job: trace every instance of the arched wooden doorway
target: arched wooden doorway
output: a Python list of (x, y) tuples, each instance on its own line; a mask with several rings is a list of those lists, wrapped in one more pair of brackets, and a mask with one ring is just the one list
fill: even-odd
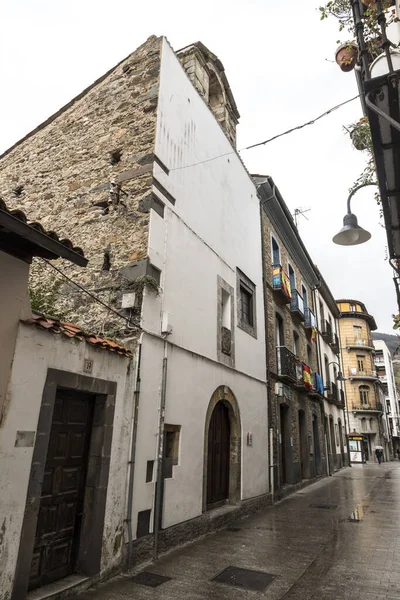
[(205, 433), (203, 504), (203, 510), (207, 510), (226, 502), (234, 503), (240, 499), (241, 473), (241, 432), (239, 411), (236, 398), (228, 387), (222, 386), (213, 393), (206, 416)]
[(230, 427), (228, 407), (221, 401), (216, 404), (212, 414), (209, 427), (208, 442), (207, 492), (207, 505), (209, 506), (223, 501), (229, 499), (230, 435)]

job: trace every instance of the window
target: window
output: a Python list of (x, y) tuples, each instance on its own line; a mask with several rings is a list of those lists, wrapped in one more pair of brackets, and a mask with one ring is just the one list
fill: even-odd
[(146, 483), (152, 482), (153, 478), (154, 462), (154, 460), (149, 460), (148, 462), (147, 460), (146, 473)]
[(365, 355), (357, 355), (357, 360), (358, 370), (362, 372), (364, 371), (364, 365)]
[(172, 467), (178, 465), (179, 459), (179, 452), (181, 425), (176, 425), (164, 424), (164, 449), (163, 472), (163, 478), (172, 478), (173, 472)]
[(374, 428), (374, 419), (372, 418), (370, 418), (369, 421), (370, 430), (372, 431)]
[(284, 330), (283, 321), (283, 320), (280, 314), (276, 313), (275, 322), (275, 333), (276, 345), (277, 347), (284, 346), (285, 346)]
[(237, 268), (238, 311), (238, 327), (242, 329), (252, 336), (257, 338), (256, 321), (256, 287), (252, 281), (241, 271)]
[(364, 417), (362, 418), (361, 419), (361, 429), (363, 432), (367, 431), (367, 422), (365, 417)]
[(369, 403), (369, 386), (363, 385), (359, 386), (360, 401), (361, 405), (368, 405)]
[(234, 325), (234, 289), (224, 280), (218, 275), (217, 281), (217, 357), (219, 361), (228, 366), (235, 367), (235, 347), (234, 340), (235, 336)]
[(304, 309), (308, 308), (308, 297), (307, 290), (303, 284), (302, 283), (301, 289), (302, 287), (302, 294), (304, 306)]
[(247, 289), (247, 287), (241, 284), (240, 289), (241, 318), (242, 322), (245, 323), (251, 327), (253, 326), (253, 296), (251, 291)]
[(356, 312), (357, 310), (356, 305), (354, 304), (350, 304), (350, 312)]
[(391, 410), (390, 399), (386, 399), (386, 401), (387, 413), (390, 414), (391, 412)]
[(279, 265), (281, 264), (280, 259), (280, 249), (278, 244), (274, 237), (271, 238), (272, 250), (272, 264), (275, 265)]
[(362, 326), (357, 325), (353, 325), (353, 330), (355, 339), (361, 339), (362, 337)]
[(326, 381), (326, 385), (329, 386), (330, 386), (330, 375), (329, 364), (329, 360), (327, 356), (324, 356), (325, 373)]
[(307, 364), (308, 366), (312, 366), (312, 350), (310, 346), (308, 344), (307, 347)]
[(293, 268), (289, 262), (288, 264), (288, 271), (291, 288), (292, 292), (295, 288), (296, 290), (296, 282), (295, 273)]
[(324, 323), (325, 319), (324, 314), (324, 308), (321, 302), (320, 302), (319, 306), (320, 318), (320, 329), (323, 330), (324, 328)]
[(297, 358), (298, 357), (300, 356), (300, 341), (298, 333), (295, 331), (293, 331), (293, 352)]

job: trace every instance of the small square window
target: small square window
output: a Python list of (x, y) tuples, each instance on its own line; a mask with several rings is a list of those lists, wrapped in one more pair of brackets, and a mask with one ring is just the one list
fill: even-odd
[(173, 471), (172, 467), (178, 465), (179, 461), (179, 452), (181, 425), (175, 425), (165, 424), (164, 429), (164, 478), (171, 478), (173, 475)]

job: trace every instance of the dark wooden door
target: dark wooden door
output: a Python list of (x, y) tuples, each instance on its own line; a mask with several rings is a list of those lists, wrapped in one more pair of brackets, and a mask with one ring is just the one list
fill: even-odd
[(298, 414), (299, 414), (299, 431), (300, 453), (301, 480), (306, 478), (306, 450), (305, 446), (306, 440), (305, 435), (306, 437), (306, 430), (305, 432), (306, 424), (305, 415), (304, 411), (300, 410)]
[(286, 484), (287, 479), (286, 468), (286, 410), (285, 406), (281, 404), (280, 407), (280, 422), (281, 444), (281, 481), (282, 485)]
[(222, 402), (218, 402), (215, 407), (210, 422), (208, 438), (208, 457), (207, 480), (207, 505), (215, 504), (229, 498), (229, 473), (230, 451), (230, 426), (228, 409)]
[(94, 402), (92, 396), (71, 390), (59, 389), (56, 395), (41, 495), (34, 549), (31, 567), (30, 589), (35, 588), (68, 575), (74, 571), (83, 507), (84, 491)]

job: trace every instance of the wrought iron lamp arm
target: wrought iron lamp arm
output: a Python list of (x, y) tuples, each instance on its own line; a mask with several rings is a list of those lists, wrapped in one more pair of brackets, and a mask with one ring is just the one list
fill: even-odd
[(351, 209), (350, 207), (351, 199), (356, 192), (360, 189), (367, 186), (374, 185), (378, 186), (380, 185), (376, 182), (366, 182), (359, 185), (353, 189), (349, 196), (347, 200), (347, 214), (351, 214)]

